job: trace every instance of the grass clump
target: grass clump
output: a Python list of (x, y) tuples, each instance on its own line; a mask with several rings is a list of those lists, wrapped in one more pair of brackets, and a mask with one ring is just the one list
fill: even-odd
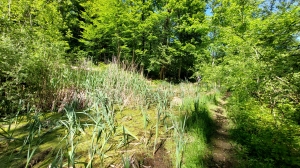
[(208, 144), (212, 135), (214, 131), (215, 127), (210, 111), (210, 105), (215, 103), (212, 95), (205, 95), (203, 96), (198, 96), (193, 99), (189, 99), (185, 101), (184, 105), (187, 112), (185, 120), (186, 126), (186, 133), (187, 141), (186, 146), (184, 152), (185, 158), (184, 163), (184, 167), (189, 167), (187, 168), (193, 167), (197, 168), (202, 167), (206, 167), (206, 160), (210, 157), (209, 152), (209, 146)]

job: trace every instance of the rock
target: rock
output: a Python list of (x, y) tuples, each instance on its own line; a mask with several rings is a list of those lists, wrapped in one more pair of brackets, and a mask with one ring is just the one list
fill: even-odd
[(183, 102), (183, 100), (181, 98), (177, 97), (173, 97), (173, 98), (170, 104), (172, 106), (182, 106)]

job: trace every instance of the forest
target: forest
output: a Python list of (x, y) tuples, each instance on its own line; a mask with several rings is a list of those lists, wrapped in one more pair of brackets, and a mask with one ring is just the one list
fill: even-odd
[(78, 167), (153, 168), (250, 167), (300, 167), (300, 0), (0, 0), (0, 167)]

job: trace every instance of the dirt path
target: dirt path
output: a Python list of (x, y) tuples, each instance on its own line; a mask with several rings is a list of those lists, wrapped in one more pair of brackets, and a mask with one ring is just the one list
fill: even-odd
[(234, 152), (232, 144), (230, 142), (229, 131), (229, 122), (224, 110), (223, 107), (226, 103), (225, 101), (229, 95), (226, 95), (223, 99), (223, 100), (219, 102), (219, 106), (211, 112), (213, 112), (213, 119), (216, 125), (216, 129), (211, 139), (211, 148), (212, 154), (211, 159), (208, 165), (208, 167), (213, 168), (230, 168), (235, 167), (236, 164), (234, 156)]

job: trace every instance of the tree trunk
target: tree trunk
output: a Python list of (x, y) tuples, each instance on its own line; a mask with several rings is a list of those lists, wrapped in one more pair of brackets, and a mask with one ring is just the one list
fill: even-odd
[(181, 76), (181, 71), (182, 67), (181, 69), (181, 63), (178, 70), (178, 80), (180, 80)]
[(132, 64), (134, 64), (135, 58), (135, 48), (133, 46), (132, 57), (132, 62), (131, 60)]
[(160, 71), (159, 75), (161, 80), (163, 80), (165, 77), (165, 66), (162, 66), (160, 70)]

